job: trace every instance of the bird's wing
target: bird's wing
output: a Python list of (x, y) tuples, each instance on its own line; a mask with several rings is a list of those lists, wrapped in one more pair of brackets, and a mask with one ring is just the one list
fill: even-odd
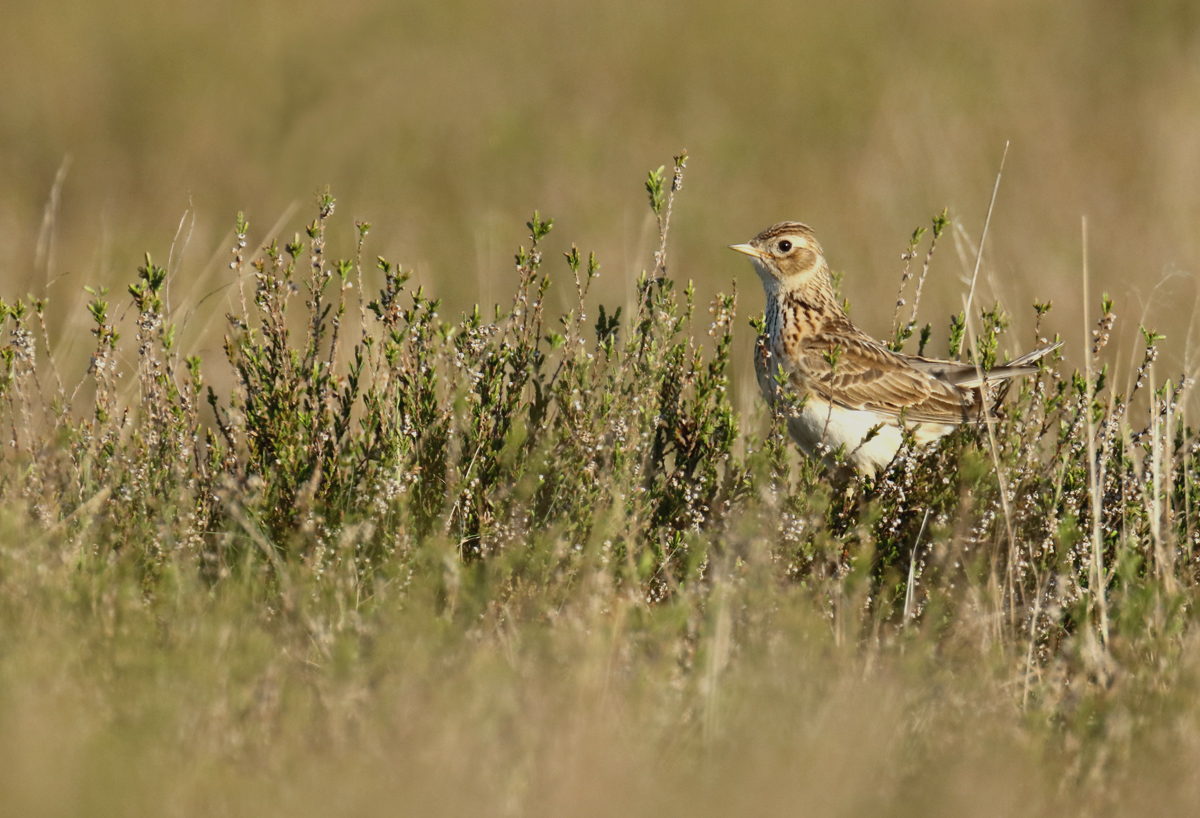
[(811, 392), (830, 403), (852, 409), (868, 410), (913, 422), (961, 423), (973, 418), (978, 413), (979, 397), (978, 392), (963, 389), (912, 366), (907, 360), (862, 334), (817, 332), (790, 353), (791, 376), (796, 386)]

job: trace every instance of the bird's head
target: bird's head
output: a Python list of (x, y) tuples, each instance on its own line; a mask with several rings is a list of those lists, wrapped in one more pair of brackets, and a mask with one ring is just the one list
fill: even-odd
[(828, 275), (828, 268), (821, 248), (811, 228), (799, 222), (782, 222), (764, 230), (748, 243), (730, 245), (730, 249), (746, 254), (753, 259), (755, 268), (768, 292), (784, 292), (823, 284)]

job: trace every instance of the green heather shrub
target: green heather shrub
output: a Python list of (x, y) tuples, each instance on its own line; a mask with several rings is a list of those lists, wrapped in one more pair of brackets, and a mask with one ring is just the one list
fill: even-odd
[[(1181, 691), (1196, 640), (1197, 443), (1183, 416), (1188, 378), (1160, 379), (1154, 367), (1161, 336), (1144, 329), (1144, 357), (1125, 393), (1107, 375), (1066, 371), (1057, 352), (1037, 375), (1015, 382), (997, 414), (922, 451), (909, 446), (877, 480), (831, 473), (798, 455), (777, 415), (739, 418), (730, 401), (730, 357), (738, 304), (736, 289), (698, 313), (694, 290), (667, 277), (667, 237), (687, 155), (646, 180), (660, 239), (653, 270), (640, 275), (632, 309), (587, 306), (600, 263), (575, 247), (552, 264), (540, 249), (553, 223), (535, 212), (515, 261), (513, 301), (448, 320), (396, 262), (364, 259), (369, 224), (359, 222), (352, 255), (333, 259), (326, 243), (336, 201), (325, 192), (303, 236), (250, 251), (248, 223), (239, 215), (231, 267), (239, 298), (225, 330), (225, 362), (183, 356), (163, 296), (168, 274), (148, 257), (130, 288), (132, 330), (118, 326), (115, 295), (89, 290), (94, 348), (86, 382), (68, 393), (48, 356), (43, 300), (0, 303), (9, 338), (0, 355), (0, 392), (11, 437), (0, 458), (0, 586), (6, 678), (43, 678), (42, 645), (75, 645), (78, 689), (109, 704), (96, 730), (138, 730), (150, 747), (181, 740), (137, 709), (138, 695), (170, 725), (194, 720), (217, 760), (273, 752), (313, 730), (372, 736), (368, 715), (408, 725), (394, 703), (414, 695), (470, 736), (454, 746), (484, 766), (480, 799), (511, 798), (515, 813), (529, 808), (533, 766), (550, 759), (555, 705), (502, 729), (475, 709), (529, 683), (554, 702), (575, 700), (554, 682), (561, 675), (599, 704), (621, 698), (618, 723), (647, 730), (640, 753), (671, 745), (679, 769), (792, 740), (765, 715), (794, 706), (811, 720), (825, 698), (864, 708), (855, 680), (890, 662), (924, 716), (898, 717), (876, 700), (869, 708), (902, 744), (872, 749), (897, 793), (919, 791), (909, 758), (948, 759), (981, 707), (995, 711), (976, 728), (1028, 748), (1082, 796), (1076, 807), (1110, 803), (1139, 735), (1156, 748), (1173, 747), (1150, 713), (1200, 711)], [(1007, 339), (1008, 316), (1000, 306), (951, 317), (951, 344), (985, 368), (1040, 343), (1049, 304), (1036, 304), (1036, 338)], [(1105, 295), (1089, 355), (1101, 355), (1115, 323), (1114, 304)], [(565, 276), (576, 305), (563, 316), (548, 313), (547, 290)], [(892, 348), (903, 349), (917, 327), (915, 302), (909, 321), (894, 320)], [(948, 219), (935, 217), (914, 303)], [(227, 365), (234, 377), (227, 393), (206, 386), (204, 373)], [(137, 396), (122, 403), (121, 378), (136, 378)], [(904, 257), (911, 262), (925, 237), (917, 230)], [(1037, 809), (1059, 805), (1055, 783)]]
[[(666, 239), (687, 156), (679, 156), (671, 176), (652, 171), (646, 185), (662, 238), (653, 270), (638, 279), (635, 314), (600, 307), (593, 324), (584, 305), (600, 264), (574, 247), (565, 257), (577, 307), (557, 318), (546, 316), (545, 297), (552, 280), (540, 248), (553, 223), (535, 213), (515, 260), (513, 303), (447, 322), (399, 264), (376, 259), (383, 286), (368, 300), (363, 246), (371, 225), (358, 223), (358, 244), (351, 259), (327, 259), (326, 235), (336, 202), (325, 192), (304, 235), (248, 253), (248, 223), (239, 215), (233, 252), (240, 310), (229, 316), (224, 350), (236, 384), (227, 396), (206, 390), (197, 357), (182, 357), (162, 301), (167, 272), (148, 257), (131, 287), (138, 396), (128, 407), (118, 403), (120, 337), (106, 290), (91, 290), (93, 406), (81, 416), (78, 395), (49, 385), (34, 342), (46, 302), (0, 304), (9, 332), (1, 384), (13, 435), (3, 463), (5, 496), (90, 556), (134, 565), (149, 596), (166, 563), (218, 583), (232, 572), (302, 564), (319, 575), (331, 562), (343, 565), (366, 587), (412, 570), (426, 547), (450, 548), (465, 567), (486, 560), (505, 564), (508, 588), (563, 589), (596, 564), (651, 603), (709, 578), (712, 558), (738, 554), (738, 532), (750, 527), (769, 539), (783, 579), (826, 591), (857, 569), (868, 571), (872, 615), (894, 624), (916, 617), (961, 577), (992, 584), (1009, 629), (1051, 649), (1080, 628), (1109, 626), (1105, 589), (1151, 578), (1164, 593), (1192, 586), (1195, 520), (1192, 432), (1182, 424), (1180, 397), (1190, 380), (1151, 382), (1160, 335), (1144, 330), (1145, 356), (1127, 396), (1108, 386), (1106, 367), (1094, 378), (1059, 372), (1056, 357), (1040, 376), (1019, 380), (995, 419), (964, 429), (930, 451), (906, 450), (877, 482), (824, 474), (822, 467), (794, 455), (778, 418), (742, 423), (730, 404), (728, 371), (737, 296), (718, 295), (698, 329), (694, 291), (666, 278)], [(965, 357), (993, 367), (1009, 320), (999, 305), (979, 312), (979, 333)], [(1093, 354), (1101, 352), (1114, 322), (1113, 305), (1105, 296)], [(917, 323), (898, 324), (892, 346), (901, 350)], [(964, 343), (966, 319), (952, 319), (952, 344)], [(933, 220), (933, 243), (948, 224), (945, 212)], [(915, 257), (924, 229), (914, 232), (905, 260)], [(1141, 421), (1129, 416), (1131, 405), (1145, 405)]]

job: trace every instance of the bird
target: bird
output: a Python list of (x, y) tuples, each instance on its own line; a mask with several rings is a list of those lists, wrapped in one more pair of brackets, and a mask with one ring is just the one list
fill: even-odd
[(812, 228), (800, 222), (782, 222), (762, 231), (749, 242), (728, 247), (750, 257), (766, 292), (765, 331), (754, 360), (759, 385), (768, 403), (776, 407), (784, 393), (792, 397), (784, 402), (788, 431), (804, 453), (839, 468), (849, 467), (872, 479), (892, 462), (903, 445), (905, 428), (921, 447), (994, 410), (998, 400), (989, 386), (1038, 372), (1037, 362), (1062, 344), (1046, 345), (983, 374), (975, 363), (932, 359), (894, 351), (856, 327), (835, 295), (830, 269)]

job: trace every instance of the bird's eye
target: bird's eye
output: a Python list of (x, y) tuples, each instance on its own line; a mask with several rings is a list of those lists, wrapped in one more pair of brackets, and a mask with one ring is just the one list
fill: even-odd
[(779, 251), (783, 253), (787, 253), (792, 249), (793, 245), (789, 240), (785, 239), (779, 242), (778, 247)]

